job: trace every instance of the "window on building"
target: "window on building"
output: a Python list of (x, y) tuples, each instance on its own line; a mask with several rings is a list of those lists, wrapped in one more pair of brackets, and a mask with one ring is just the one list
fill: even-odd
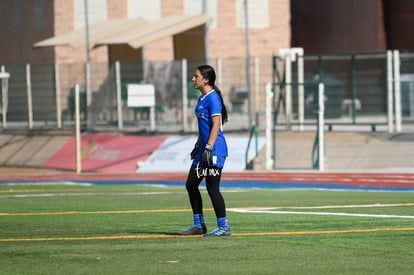
[[(107, 0), (88, 0), (88, 23), (91, 24), (108, 19), (107, 18)], [(85, 25), (85, 0), (74, 0), (74, 23), (75, 29), (83, 28)]]
[(144, 18), (150, 21), (155, 21), (160, 19), (161, 17), (161, 0), (128, 0), (127, 4), (128, 18), (140, 18), (138, 17)]
[(13, 20), (12, 24), (13, 32), (17, 33), (21, 32), (22, 26), (22, 0), (14, 0), (13, 3)]
[(43, 27), (44, 8), (44, 0), (35, 0), (34, 5), (34, 26), (33, 24), (34, 30), (39, 32), (41, 31)]
[[(269, 27), (269, 5), (268, 0), (253, 0), (247, 1), (248, 5), (248, 18), (249, 28), (258, 28)], [(241, 28), (245, 28), (245, 13), (244, 0), (236, 0), (237, 27)]]
[(217, 26), (218, 15), (217, 12), (217, 0), (184, 0), (184, 13), (190, 15), (195, 15), (205, 13), (209, 15), (209, 16), (213, 18), (209, 25), (210, 28), (216, 28)]

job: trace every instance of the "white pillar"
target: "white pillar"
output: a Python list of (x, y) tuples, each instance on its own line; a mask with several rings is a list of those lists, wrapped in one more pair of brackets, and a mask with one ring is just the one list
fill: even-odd
[(324, 170), (324, 163), (325, 149), (324, 128), (324, 114), (325, 110), (324, 101), (324, 84), (320, 82), (319, 87), (319, 96), (318, 94), (319, 100), (319, 104), (318, 117), (319, 115), (318, 124), (318, 145), (319, 143), (318, 150), (319, 170), (322, 171)]
[(273, 94), (270, 83), (267, 83), (266, 86), (266, 139), (266, 163), (265, 161), (266, 170), (271, 170), (273, 166), (272, 151), (272, 128), (273, 130), (272, 121), (272, 116)]
[[(255, 101), (254, 108), (254, 112), (256, 115), (256, 119), (258, 115), (258, 111), (260, 110), (259, 102), (260, 96), (260, 61), (259, 57), (255, 57), (254, 60), (254, 97)], [(255, 120), (258, 120), (253, 123), (255, 124), (259, 127), (258, 123), (259, 123), (258, 119)]]
[(10, 74), (8, 73), (6, 73), (4, 65), (2, 67), (1, 65), (0, 77), (1, 83), (2, 103), (1, 101), (2, 106), (1, 110), (2, 114), (2, 126), (4, 129), (7, 128), (7, 119), (8, 99), (8, 80), (10, 76)]
[(298, 111), (299, 127), (299, 131), (304, 131), (304, 117), (305, 109), (304, 105), (305, 99), (304, 101), (305, 96), (304, 89), (304, 63), (303, 50), (302, 48), (302, 52), (298, 54), (297, 60), (298, 64), (297, 72), (298, 74)]
[(285, 88), (285, 105), (286, 111), (285, 109), (286, 122), (287, 130), (290, 130), (290, 126), (292, 115), (292, 86), (291, 88), (292, 77), (291, 58), (290, 53), (288, 53), (285, 58), (285, 81), (286, 85)]
[(412, 82), (410, 82), (409, 85), (409, 100), (410, 104), (409, 102), (410, 108), (409, 106), (410, 117), (413, 118), (414, 116), (414, 83)]
[(56, 106), (56, 114), (57, 124), (57, 128), (60, 129), (62, 128), (62, 110), (61, 101), (60, 78), (60, 69), (59, 64), (55, 63), (55, 94), (56, 98), (55, 102)]
[(188, 100), (187, 95), (188, 91), (187, 86), (187, 61), (188, 60), (184, 59), (182, 61), (182, 115), (183, 131), (186, 132), (188, 131), (188, 119), (187, 115), (188, 111)]
[(394, 50), (394, 84), (395, 116), (395, 129), (396, 133), (400, 133), (402, 124), (401, 123), (402, 118), (401, 97), (401, 93), (400, 72), (400, 57), (399, 52), (398, 50)]
[(121, 62), (117, 61), (115, 63), (115, 69), (116, 87), (117, 107), (117, 112), (118, 130), (121, 131), (123, 130), (123, 121), (122, 106), (121, 87), (121, 78), (120, 67), (120, 63)]
[[(304, 104), (300, 102), (303, 101), (304, 103), (304, 93), (303, 86), (301, 87), (304, 81), (303, 78), (304, 71), (303, 56), (304, 52), (303, 48), (297, 47), (286, 49), (280, 49), (278, 54), (284, 59), (285, 63), (285, 108), (285, 112), (287, 127), (288, 130), (290, 130), (290, 126), (292, 118), (293, 118), (292, 113), (292, 62), (295, 62), (298, 56), (298, 93), (302, 93), (302, 96), (298, 95), (299, 106), (298, 107), (298, 112), (300, 125), (300, 129), (303, 130)], [(300, 116), (302, 113), (302, 117)]]
[(81, 166), (81, 146), (80, 125), (80, 113), (79, 86), (77, 83), (75, 86), (75, 139), (76, 165), (76, 171), (79, 175), (80, 174), (82, 169)]
[(33, 119), (32, 100), (32, 96), (31, 69), (30, 64), (27, 64), (26, 67), (26, 78), (27, 96), (28, 115), (28, 121), (29, 129), (32, 129), (33, 127)]
[(388, 50), (390, 51), (387, 51), (387, 113), (388, 127), (388, 131), (389, 133), (393, 133), (394, 129), (394, 117), (393, 112), (394, 114), (393, 103), (393, 63), (392, 59), (393, 59), (392, 55), (392, 51)]
[(155, 106), (151, 106), (150, 109), (150, 131), (153, 132), (155, 131), (155, 124), (156, 126), (155, 119)]

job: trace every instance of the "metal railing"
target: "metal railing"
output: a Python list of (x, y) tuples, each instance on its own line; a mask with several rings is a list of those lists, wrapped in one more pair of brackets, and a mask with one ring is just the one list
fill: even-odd
[[(325, 128), (325, 84), (321, 82), (317, 83), (304, 83), (300, 84), (296, 83), (283, 83), (282, 85), (276, 86), (271, 90), (275, 93), (278, 92), (278, 96), (273, 96), (273, 105), (268, 107), (272, 109), (272, 124), (267, 126), (272, 128), (271, 135), (267, 143), (272, 145), (272, 156), (266, 156), (272, 159), (267, 161), (273, 163), (272, 169), (277, 169), (281, 168), (286, 169), (315, 169), (324, 170)], [(309, 155), (310, 157), (308, 162), (304, 162), (302, 161), (300, 165), (279, 167), (278, 162), (279, 158), (278, 153), (278, 135), (281, 130), (278, 130), (286, 119), (284, 112), (285, 110), (285, 96), (287, 87), (297, 86), (302, 85), (303, 87), (312, 88), (312, 94), (313, 100), (311, 108), (307, 112), (307, 119), (306, 123), (308, 127), (307, 132), (315, 134), (312, 145), (310, 149), (304, 149), (300, 152), (304, 155)], [(299, 127), (295, 130), (302, 131)], [(293, 125), (289, 126), (293, 129)], [(303, 144), (307, 141), (303, 140)]]
[(259, 135), (259, 131), (257, 125), (253, 125), (251, 128), (247, 146), (245, 156), (245, 170), (252, 169), (252, 166), (250, 162), (249, 161), (249, 154), (251, 143), (254, 137), (255, 147), (255, 157), (253, 158), (257, 158), (259, 155), (259, 140), (258, 142)]
[[(80, 109), (82, 125), (92, 131), (151, 132), (192, 132), (196, 130), (195, 118), (192, 109), (199, 94), (192, 86), (191, 80), (195, 67), (205, 63), (213, 65), (216, 69), (217, 75), (217, 85), (223, 92), (224, 100), (229, 112), (229, 123), (225, 125), (227, 130), (248, 131), (248, 98), (246, 94), (246, 79), (245, 72), (238, 69), (246, 62), (244, 58), (229, 58), (205, 61), (189, 61), (183, 60), (165, 61), (154, 61), (143, 63), (137, 63), (117, 62), (113, 64), (101, 63), (91, 64), (91, 76), (92, 84), (90, 105), (87, 104), (86, 73), (86, 64), (60, 64), (38, 65), (34, 64), (16, 65), (5, 65), (5, 71), (10, 74), (8, 93), (8, 109), (6, 123), (2, 123), (0, 129), (39, 130), (74, 129), (74, 91), (75, 83), (79, 84), (80, 94)], [(150, 83), (155, 85), (156, 93), (156, 104), (155, 108), (156, 122), (155, 129), (151, 129), (148, 108), (136, 108), (127, 106), (127, 86), (132, 83)], [(255, 73), (252, 77), (255, 85), (253, 90), (254, 94), (251, 98), (255, 103), (255, 112), (258, 112), (265, 103), (260, 94), (263, 90), (264, 83), (271, 80), (271, 57), (256, 57), (251, 63), (252, 69)], [(121, 98), (117, 97), (120, 90)]]
[(414, 85), (410, 84), (414, 82), (414, 53), (394, 51), (371, 53), (330, 54), (320, 55), (304, 55), (291, 57), (292, 53), (288, 51), (282, 52), (286, 55), (280, 56), (275, 56), (273, 60), (273, 86), (286, 87), (284, 102), (285, 125), (288, 130), (293, 125), (297, 125), (301, 129), (309, 122), (311, 106), (313, 101), (311, 88), (300, 84), (322, 81), (325, 85), (326, 108), (325, 117), (329, 130), (342, 125), (369, 126), (374, 131), (380, 126), (388, 132), (400, 132), (402, 117), (414, 118), (410, 109), (414, 109), (414, 104), (407, 103), (414, 100)]

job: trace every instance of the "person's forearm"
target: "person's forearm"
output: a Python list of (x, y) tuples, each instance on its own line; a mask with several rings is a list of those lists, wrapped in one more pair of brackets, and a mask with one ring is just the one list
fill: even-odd
[(221, 117), (219, 116), (214, 116), (213, 119), (213, 123), (212, 127), (208, 141), (208, 144), (213, 145), (214, 145), (218, 136), (218, 135), (220, 128), (220, 121)]

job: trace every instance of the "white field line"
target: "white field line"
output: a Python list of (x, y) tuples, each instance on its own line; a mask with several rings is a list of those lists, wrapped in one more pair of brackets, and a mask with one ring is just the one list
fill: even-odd
[[(61, 193), (40, 193), (20, 194), (12, 194), (0, 195), (0, 199), (5, 198), (33, 198), (54, 197), (87, 196), (107, 196), (109, 193), (90, 192), (86, 192), (70, 193), (63, 192)], [(154, 191), (152, 192), (129, 192), (115, 193), (111, 193), (111, 195), (137, 196), (148, 195), (159, 195), (174, 194), (185, 193), (185, 191)], [(239, 190), (222, 190), (222, 193), (245, 192), (244, 190)], [(30, 192), (37, 192), (34, 190)], [(20, 191), (16, 190), (17, 193)], [(25, 190), (21, 192), (26, 192)]]
[(252, 213), (275, 214), (280, 214), (303, 215), (315, 215), (338, 216), (344, 216), (363, 217), (386, 218), (393, 218), (414, 219), (414, 216), (397, 215), (375, 214), (350, 213), (334, 212), (314, 212), (292, 211), (279, 211), (275, 209), (302, 209), (341, 208), (351, 208), (382, 207), (405, 206), (410, 206), (414, 205), (414, 203), (404, 203), (400, 204), (381, 204), (359, 205), (349, 205), (325, 206), (303, 207), (284, 207), (262, 208), (231, 208), (227, 210), (231, 212), (244, 213)]
[(232, 209), (228, 211), (234, 212), (245, 213), (255, 213), (276, 214), (283, 214), (304, 215), (315, 215), (336, 216), (344, 216), (365, 217), (386, 218), (397, 218), (410, 219), (414, 219), (414, 216), (406, 216), (392, 215), (370, 214), (355, 214), (351, 213), (329, 212), (310, 212), (288, 211), (261, 211), (250, 209)]
[[(26, 194), (4, 195), (0, 195), (0, 199), (3, 198), (32, 198), (51, 197), (64, 197), (69, 196), (67, 197), (74, 196), (106, 196), (110, 193), (88, 193), (81, 192), (77, 193), (48, 193)], [(112, 193), (109, 195), (118, 195), (131, 196), (152, 195), (160, 195), (178, 193), (176, 192), (162, 191), (164, 192), (139, 192), (117, 193)]]
[(380, 207), (384, 207), (405, 206), (414, 206), (414, 203), (403, 203), (385, 204), (377, 203), (375, 204), (371, 204), (349, 205), (337, 205), (315, 206), (293, 206), (271, 207), (251, 207), (231, 208), (234, 209), (247, 209), (266, 210), (289, 209), (319, 209), (340, 208), (365, 208)]
[(14, 182), (4, 183), (4, 185), (13, 186), (21, 186), (28, 185), (41, 186), (58, 185), (77, 186), (93, 186), (93, 184), (91, 183), (86, 182), (82, 182), (62, 181), (40, 181), (32, 182), (29, 181), (25, 182)]

